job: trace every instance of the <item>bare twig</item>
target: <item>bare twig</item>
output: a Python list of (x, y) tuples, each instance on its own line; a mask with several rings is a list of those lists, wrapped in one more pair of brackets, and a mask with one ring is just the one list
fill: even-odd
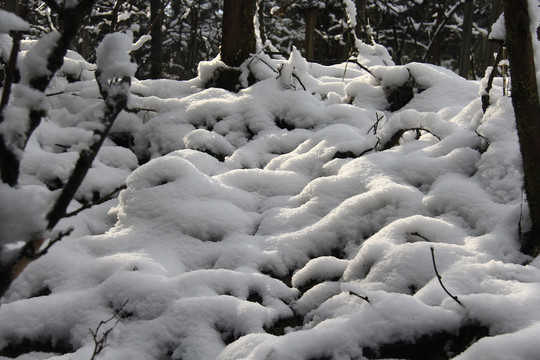
[(97, 200), (92, 201), (85, 204), (76, 210), (72, 211), (65, 214), (64, 218), (66, 218), (74, 216), (85, 210), (94, 206), (97, 205), (101, 204), (111, 199), (112, 199), (113, 195), (127, 188), (126, 184), (119, 186), (114, 189), (109, 193), (102, 197)]
[(279, 74), (279, 71), (275, 69), (269, 64), (264, 60), (262, 59), (258, 56), (253, 56), (249, 63), (248, 62), (248, 66), (251, 66), (252, 62), (256, 59), (268, 66), (272, 71), (278, 74)]
[(75, 228), (71, 227), (67, 229), (67, 230), (59, 232), (56, 237), (50, 240), (46, 247), (37, 254), (34, 260), (46, 254), (51, 247), (56, 243), (63, 239), (65, 236), (69, 236)]
[(504, 47), (503, 44), (501, 44), (495, 60), (494, 65), (489, 76), (487, 85), (485, 89), (486, 94), (482, 95), (481, 99), (482, 101), (482, 109), (484, 113), (485, 113), (490, 104), (490, 98), (489, 93), (492, 87), (496, 72), (497, 72), (496, 69), (501, 60), (502, 60), (504, 51), (503, 52)]
[(464, 0), (461, 0), (450, 9), (448, 13), (444, 14), (444, 18), (441, 22), (438, 27), (435, 31), (426, 51), (423, 61), (423, 62), (427, 62), (428, 58), (429, 58), (431, 51), (432, 48), (435, 43), (435, 41), (439, 36), (448, 21), (454, 14), (459, 8), (460, 6), (464, 4)]
[[(91, 333), (94, 343), (94, 350), (92, 356), (90, 360), (94, 360), (101, 352), (105, 348), (110, 345), (107, 341), (109, 335), (118, 323), (120, 320), (120, 315), (129, 300), (126, 300), (122, 305), (109, 319), (100, 321), (100, 322), (95, 330), (89, 329), (90, 334)], [(101, 327), (106, 325), (115, 319), (117, 321), (108, 329), (99, 334)]]
[(435, 273), (440, 284), (443, 289), (453, 300), (457, 302), (460, 306), (465, 307), (458, 299), (458, 297), (453, 295), (447, 290), (442, 281), (442, 278), (437, 269), (435, 259), (434, 248), (430, 246), (431, 252), (432, 260)]
[(429, 239), (417, 232), (414, 232), (407, 234), (410, 235), (419, 237), (424, 240), (428, 242), (432, 242)]
[(349, 59), (347, 60), (353, 63), (354, 63), (367, 72), (378, 80), (379, 80), (373, 73), (369, 68), (364, 65), (360, 63), (355, 59)]
[(370, 301), (368, 297), (367, 296), (363, 296), (349, 290), (349, 294), (356, 296), (369, 303), (370, 303)]
[(383, 113), (380, 117), (378, 113), (376, 113), (376, 122), (368, 129), (367, 133), (368, 135), (373, 128), (374, 134), (375, 136), (376, 134), (379, 123), (383, 118), (384, 120), (384, 115)]
[(293, 77), (297, 79), (297, 80), (300, 84), (305, 92), (306, 90), (306, 88), (298, 76), (293, 72), (292, 75)]

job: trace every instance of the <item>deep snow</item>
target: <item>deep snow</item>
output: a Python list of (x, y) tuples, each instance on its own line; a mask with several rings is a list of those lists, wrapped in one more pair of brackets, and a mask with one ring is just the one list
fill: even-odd
[[(519, 225), (527, 231), (527, 205), (523, 199), (521, 162), (510, 97), (503, 97), (500, 78), (491, 92), (492, 106), (482, 114), (478, 82), (465, 80), (447, 69), (425, 64), (393, 65), (384, 48), (366, 45), (358, 59), (372, 74), (351, 63), (327, 67), (306, 62), (296, 50), (288, 60), (274, 60), (261, 53), (248, 66), (261, 81), (237, 93), (202, 86), (219, 64), (218, 60), (201, 64), (199, 78), (184, 82), (161, 80), (133, 81), (130, 106), (135, 112), (122, 112), (76, 198), (82, 203), (126, 183), (128, 187), (116, 198), (60, 223), (60, 230), (74, 225), (75, 231), (26, 269), (5, 296), (0, 307), (0, 349), (28, 340), (35, 344), (51, 344), (50, 351), (21, 355), (19, 359), (89, 359), (95, 346), (89, 331), (111, 316), (127, 301), (100, 359), (360, 359), (366, 350), (400, 341), (412, 342), (424, 335), (456, 332), (465, 325), (478, 324), (489, 328), (488, 336), (449, 356), (458, 359), (536, 359), (540, 351), (540, 263), (519, 253)], [(22, 164), (21, 190), (0, 189), (1, 201), (23, 195), (42, 207), (52, 195), (46, 188), (65, 181), (80, 149), (92, 134), (99, 93), (91, 72), (96, 68), (71, 52), (61, 74), (78, 75), (82, 81), (71, 83), (57, 76), (48, 90), (49, 115), (33, 135)], [(405, 83), (413, 86), (413, 98), (402, 108), (391, 113), (386, 95)], [(446, 294), (437, 280), (431, 256), (431, 247), (444, 284), (463, 306)], [(29, 224), (1, 231), (25, 236)], [(408, 129), (397, 146), (390, 141), (399, 129)], [(4, 219), (27, 206), (0, 214)], [(52, 353), (67, 348), (65, 355)]]

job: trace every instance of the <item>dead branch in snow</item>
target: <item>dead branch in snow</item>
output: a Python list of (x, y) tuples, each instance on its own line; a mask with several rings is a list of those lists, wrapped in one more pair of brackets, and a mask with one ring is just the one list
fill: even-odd
[[(126, 300), (121, 306), (118, 310), (116, 310), (112, 316), (106, 320), (102, 320), (98, 325), (95, 330), (89, 329), (90, 334), (91, 333), (94, 343), (94, 350), (92, 356), (89, 360), (94, 360), (100, 354), (102, 350), (108, 346), (107, 340), (109, 335), (118, 323), (120, 320), (120, 315), (129, 300)], [(112, 326), (108, 329), (99, 334), (101, 327), (106, 325), (116, 319), (116, 320)]]
[(430, 247), (431, 251), (432, 260), (435, 273), (440, 284), (443, 289), (453, 300), (457, 302), (460, 306), (465, 307), (462, 302), (459, 301), (457, 296), (455, 296), (449, 292), (442, 282), (442, 278), (438, 271), (435, 260), (435, 255), (434, 253), (435, 251), (433, 247)]
[(432, 135), (438, 139), (438, 141), (442, 139), (437, 135), (432, 132), (428, 129), (424, 127), (410, 127), (412, 128), (399, 129), (391, 136), (389, 140), (385, 142), (382, 146), (383, 150), (387, 150), (395, 146), (399, 145), (399, 142), (401, 138), (406, 132), (411, 131), (423, 131), (428, 133)]
[(363, 296), (349, 290), (349, 294), (358, 297), (367, 302), (370, 303), (370, 301), (368, 297), (367, 296)]

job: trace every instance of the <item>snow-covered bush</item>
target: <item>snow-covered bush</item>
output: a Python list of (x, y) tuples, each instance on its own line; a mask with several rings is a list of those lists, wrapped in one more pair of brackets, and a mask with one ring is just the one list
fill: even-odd
[[(55, 230), (59, 221), (72, 216), (92, 205), (102, 202), (118, 191), (128, 174), (137, 164), (132, 158), (131, 164), (112, 159), (117, 155), (129, 157), (133, 155), (114, 150), (102, 153), (101, 160), (94, 162), (117, 116), (127, 105), (131, 80), (136, 69), (129, 56), (132, 45), (132, 35), (113, 34), (106, 37), (98, 48), (98, 60), (96, 72), (96, 87), (103, 99), (72, 115), (72, 120), (85, 126), (77, 129), (63, 127), (43, 121), (51, 105), (46, 96), (46, 90), (57, 90), (66, 91), (69, 81), (64, 78), (55, 78), (55, 74), (67, 76), (80, 69), (79, 78), (87, 71), (95, 70), (81, 58), (67, 53), (66, 45), (74, 37), (73, 33), (93, 4), (83, 1), (63, 9), (57, 16), (64, 17), (65, 27), (63, 32), (51, 32), (25, 49), (19, 62), (20, 82), (13, 85), (7, 81), (2, 91), (4, 100), (13, 88), (9, 102), (3, 102), (0, 111), (0, 149), (1, 199), (3, 204), (10, 204), (10, 208), (3, 208), (0, 223), (3, 237), (0, 246), (0, 294), (3, 295), (12, 282), (30, 262), (44, 255), (53, 244), (73, 230)], [(3, 11), (0, 14), (1, 32), (27, 30), (29, 25), (14, 15)], [(83, 204), (73, 210), (74, 198)], [(101, 166), (99, 178), (93, 171)]]

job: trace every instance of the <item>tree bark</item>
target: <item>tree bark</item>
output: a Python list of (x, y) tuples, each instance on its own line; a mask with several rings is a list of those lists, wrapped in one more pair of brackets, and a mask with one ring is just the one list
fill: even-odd
[(523, 162), (525, 192), (527, 197), (532, 225), (532, 232), (522, 239), (522, 251), (536, 257), (540, 252), (540, 162), (538, 158), (540, 151), (540, 107), (536, 75), (527, 0), (504, 0), (503, 4), (505, 17), (506, 39), (511, 72), (512, 94), (512, 100)]
[(317, 8), (309, 8), (306, 10), (305, 19), (306, 26), (305, 33), (305, 49), (306, 59), (310, 61), (314, 59), (314, 43), (315, 27), (317, 22), (318, 10)]
[(464, 19), (462, 27), (462, 39), (460, 51), (459, 66), (459, 75), (467, 79), (470, 69), (470, 51), (471, 45), (472, 31), (474, 8), (474, 0), (467, 0), (464, 7)]
[(160, 77), (162, 72), (162, 25), (163, 21), (162, 10), (162, 0), (151, 0), (151, 18), (153, 22), (151, 32), (150, 34), (152, 38), (151, 40), (150, 71), (150, 78), (156, 79)]
[(256, 51), (256, 40), (253, 21), (255, 9), (255, 0), (225, 0), (223, 17), (222, 34), (221, 59), (227, 65), (233, 67), (238, 67)]
[[(432, 43), (432, 47), (428, 51), (427, 55), (430, 63), (433, 64), (440, 65), (441, 61), (441, 49), (442, 41), (440, 33), (435, 32), (433, 36)], [(437, 29), (441, 26), (444, 21), (445, 14), (444, 13), (444, 8), (439, 7), (437, 14), (437, 20), (434, 28)]]
[(199, 6), (193, 5), (190, 11), (190, 37), (189, 42), (188, 57), (187, 62), (189, 66), (187, 70), (190, 72), (190, 76), (196, 75), (197, 63), (197, 49), (198, 45), (197, 42), (199, 19)]

